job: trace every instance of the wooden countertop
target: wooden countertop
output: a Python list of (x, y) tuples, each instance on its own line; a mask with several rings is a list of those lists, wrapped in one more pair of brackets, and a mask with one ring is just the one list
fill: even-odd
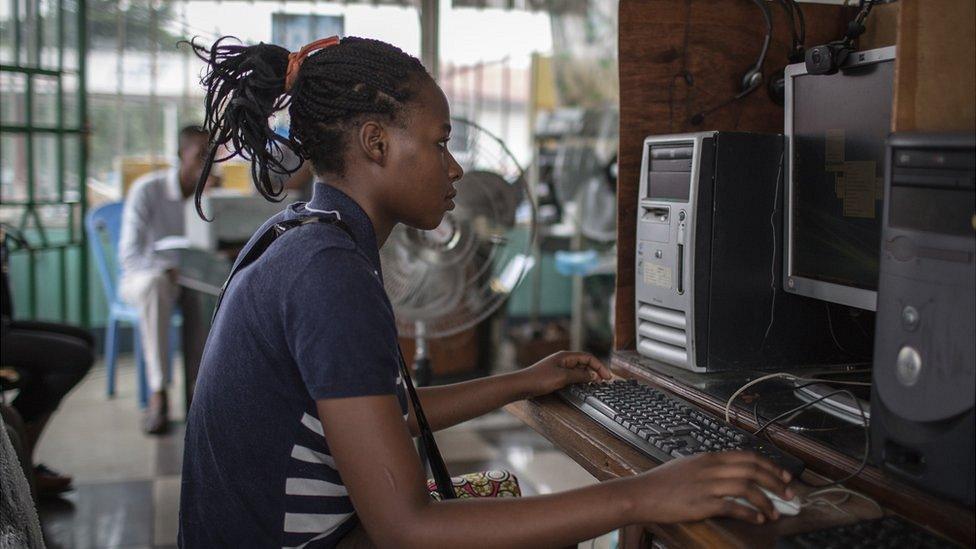
[[(653, 468), (659, 464), (615, 437), (580, 411), (553, 395), (509, 404), (505, 409), (548, 439), (600, 481), (636, 474)], [(644, 546), (647, 541), (641, 530), (672, 546), (731, 547), (774, 547), (777, 537), (880, 516), (879, 510), (870, 501), (853, 497), (836, 507), (821, 505), (806, 507), (797, 517), (785, 517), (774, 523), (759, 526), (729, 519), (712, 519), (694, 523), (646, 526), (625, 530), (621, 546), (631, 547)], [(871, 467), (845, 486), (871, 496), (885, 507), (887, 514), (897, 514), (968, 546), (975, 544), (976, 521), (972, 510), (933, 497), (889, 479), (875, 468)], [(812, 485), (823, 484), (858, 467), (856, 460), (798, 434), (782, 429), (771, 429), (771, 438), (783, 449), (802, 459), (808, 466), (801, 479)], [(673, 379), (647, 370), (633, 353), (614, 353), (610, 366), (618, 376), (639, 379), (662, 388), (701, 407), (714, 414), (721, 415), (724, 404), (692, 387), (678, 383)], [(795, 481), (792, 487), (802, 499), (815, 489)], [(749, 420), (742, 419), (738, 424), (749, 429)]]

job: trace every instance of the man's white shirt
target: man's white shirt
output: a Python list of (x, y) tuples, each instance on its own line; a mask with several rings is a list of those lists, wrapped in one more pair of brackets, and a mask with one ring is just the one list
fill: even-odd
[(154, 244), (162, 238), (184, 235), (184, 212), (187, 199), (182, 198), (177, 169), (173, 168), (149, 173), (136, 180), (130, 189), (124, 205), (118, 255), (122, 272), (128, 274), (140, 272), (159, 272), (179, 266), (177, 252), (170, 250), (157, 250)]

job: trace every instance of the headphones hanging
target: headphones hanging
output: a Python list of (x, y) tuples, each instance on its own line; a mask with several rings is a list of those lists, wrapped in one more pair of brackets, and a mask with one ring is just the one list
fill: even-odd
[(706, 116), (750, 94), (761, 86), (763, 79), (762, 73), (772, 36), (772, 18), (771, 13), (764, 0), (751, 0), (760, 10), (764, 19), (765, 29), (765, 34), (760, 52), (755, 64), (750, 67), (743, 75), (740, 82), (740, 91), (731, 98), (719, 104), (697, 113), (690, 117), (689, 121), (695, 125), (702, 125)]
[[(783, 9), (790, 23), (791, 38), (792, 42), (787, 56), (789, 64), (802, 62), (805, 58), (805, 19), (801, 8), (796, 0), (777, 0)], [(781, 67), (773, 73), (767, 82), (767, 93), (769, 97), (775, 104), (783, 106), (785, 102), (785, 67)]]

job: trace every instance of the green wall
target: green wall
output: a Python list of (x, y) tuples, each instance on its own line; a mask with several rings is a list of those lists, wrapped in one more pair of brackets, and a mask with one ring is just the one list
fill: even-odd
[[(61, 252), (57, 250), (44, 250), (35, 253), (34, 277), (36, 282), (35, 309), (33, 318), (40, 320), (60, 321), (81, 325), (81, 299), (87, 299), (89, 307), (89, 326), (104, 326), (107, 316), (107, 306), (98, 271), (92, 256), (88, 255), (88, 287), (86, 292), (79, 286), (82, 253), (90, 254), (89, 250), (75, 247), (64, 251), (64, 288), (61, 281), (62, 263)], [(15, 317), (22, 319), (31, 318), (29, 255), (21, 250), (11, 252), (9, 273)], [(67, 229), (46, 228), (47, 237), (52, 243), (68, 240)], [(37, 235), (25, 230), (28, 241), (38, 242)], [(62, 302), (66, 308), (62, 316)]]

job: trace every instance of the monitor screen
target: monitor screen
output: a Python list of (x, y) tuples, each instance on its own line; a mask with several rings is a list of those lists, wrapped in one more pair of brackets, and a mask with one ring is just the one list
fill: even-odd
[(790, 76), (787, 129), (790, 145), (788, 204), (788, 252), (787, 288), (804, 295), (873, 310), (877, 289), (885, 159), (885, 142), (890, 132), (894, 69), (893, 50), (890, 56), (875, 57), (873, 62), (856, 63), (835, 75), (810, 75), (799, 69)]

